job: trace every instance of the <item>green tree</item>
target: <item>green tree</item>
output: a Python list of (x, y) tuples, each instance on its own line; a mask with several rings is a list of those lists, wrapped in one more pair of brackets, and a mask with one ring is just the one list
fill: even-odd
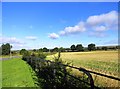
[(0, 55), (2, 55), (2, 47), (0, 47)]
[(22, 55), (26, 54), (27, 50), (25, 49), (21, 49), (20, 52), (21, 56)]
[(41, 48), (40, 47), (39, 52), (43, 52), (43, 49)]
[(106, 47), (102, 47), (102, 51), (103, 50), (107, 51), (108, 48)]
[(65, 48), (61, 47), (60, 46), (60, 51), (63, 52), (65, 52)]
[(82, 44), (77, 44), (76, 49), (78, 51), (83, 51), (84, 49), (83, 50), (84, 46), (83, 48)]
[(43, 52), (48, 52), (49, 50), (49, 48), (48, 50), (45, 46), (43, 49)]
[(38, 50), (34, 49), (33, 48), (33, 52), (36, 52)]
[(96, 50), (101, 50), (101, 48), (99, 47), (97, 47)]
[(10, 53), (10, 51), (12, 47), (9, 43), (5, 43), (7, 44), (2, 44), (1, 48), (2, 46), (2, 55), (9, 55)]
[(92, 43), (88, 45), (88, 50), (91, 51), (96, 49), (95, 46), (96, 45)]
[(56, 46), (53, 50), (53, 52), (58, 52), (59, 50), (58, 46), (57, 48)]
[(76, 49), (75, 45), (74, 44), (70, 47), (72, 51), (75, 51)]

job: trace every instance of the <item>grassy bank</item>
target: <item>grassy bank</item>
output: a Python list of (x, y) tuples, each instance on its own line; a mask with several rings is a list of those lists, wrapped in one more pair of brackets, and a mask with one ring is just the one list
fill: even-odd
[(29, 66), (22, 60), (19, 58), (13, 58), (15, 59), (6, 60), (2, 61), (2, 87), (35, 87), (34, 82), (34, 80), (32, 78), (31, 71), (29, 70)]

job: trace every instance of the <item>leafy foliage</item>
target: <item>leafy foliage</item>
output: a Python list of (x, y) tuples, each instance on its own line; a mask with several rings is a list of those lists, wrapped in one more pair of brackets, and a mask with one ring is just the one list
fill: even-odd
[(43, 49), (43, 52), (48, 52), (49, 50), (49, 48), (48, 50), (45, 46)]
[(84, 46), (83, 48), (82, 44), (77, 44), (76, 49), (78, 51), (83, 51), (84, 49), (83, 50)]
[[(34, 55), (28, 55), (30, 54), (23, 55), (23, 58), (22, 59), (26, 61), (27, 61), (27, 62), (32, 68), (35, 72), (37, 77), (36, 82), (37, 80), (37, 85), (42, 87), (42, 89), (62, 89), (60, 88), (67, 89), (74, 89), (72, 88), (79, 89), (84, 87), (88, 88), (88, 85), (87, 85), (82, 82), (78, 80), (73, 78), (74, 77), (68, 76), (71, 74), (70, 71), (71, 73), (70, 69), (67, 68), (67, 66), (61, 65), (64, 63), (60, 57), (60, 52), (59, 52), (57, 57), (54, 57), (54, 61), (53, 62), (45, 60), (45, 54), (42, 53), (37, 55), (33, 54)], [(79, 75), (79, 77), (73, 76), (79, 79), (81, 78)], [(68, 63), (67, 64), (68, 66)]]
[(21, 49), (20, 52), (21, 55), (23, 55), (27, 53), (27, 50), (25, 49)]
[(88, 45), (88, 50), (91, 51), (96, 49), (95, 46), (96, 45), (92, 43)]
[(10, 53), (10, 49), (13, 47), (8, 43), (4, 44), (3, 43), (1, 47), (2, 49), (2, 55), (9, 55)]
[(73, 45), (70, 47), (72, 51), (75, 51), (76, 49), (75, 45)]

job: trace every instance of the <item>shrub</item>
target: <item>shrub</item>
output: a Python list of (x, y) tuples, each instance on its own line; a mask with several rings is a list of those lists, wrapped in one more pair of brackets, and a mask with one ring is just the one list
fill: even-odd
[[(72, 71), (68, 70), (67, 66), (63, 65), (63, 62), (61, 58), (60, 57), (60, 52), (58, 53), (58, 57), (54, 57), (54, 62), (49, 61), (45, 60), (46, 55), (42, 53), (37, 55), (34, 54), (30, 55), (29, 54), (23, 55), (23, 60), (27, 61), (27, 62), (32, 68), (34, 70), (37, 77), (36, 81), (38, 86), (42, 87), (42, 89), (62, 89), (60, 88), (67, 89), (71, 89), (76, 88), (74, 89), (79, 89), (83, 87), (87, 87), (87, 86), (78, 80), (77, 81), (74, 77), (81, 79), (80, 78), (80, 77), (72, 75), (73, 76), (75, 77), (68, 76), (72, 74), (70, 72)], [(68, 65), (68, 64), (69, 63), (65, 64)]]
[(39, 53), (38, 56), (38, 58), (43, 59), (47, 58), (46, 57), (46, 54), (42, 53)]

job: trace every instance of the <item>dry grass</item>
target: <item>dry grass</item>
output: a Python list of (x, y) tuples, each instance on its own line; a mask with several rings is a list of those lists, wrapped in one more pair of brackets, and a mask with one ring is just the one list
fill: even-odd
[[(71, 52), (61, 53), (61, 57), (63, 61), (70, 62), (72, 62), (74, 66), (81, 67), (83, 67), (90, 70), (105, 74), (115, 76), (117, 77), (118, 75), (118, 51), (94, 51), (90, 52)], [(97, 85), (101, 85), (105, 87), (113, 87), (118, 86), (118, 81), (111, 80), (107, 78), (102, 77), (94, 75), (92, 75), (95, 81), (96, 86)], [(55, 56), (48, 56), (47, 59), (50, 59), (54, 57)], [(78, 71), (74, 71), (75, 74), (79, 74)]]

